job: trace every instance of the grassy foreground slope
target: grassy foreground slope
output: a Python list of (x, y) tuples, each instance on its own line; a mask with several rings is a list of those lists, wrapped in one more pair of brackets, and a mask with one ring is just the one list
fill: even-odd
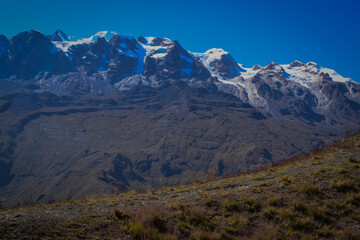
[(285, 239), (312, 239), (316, 238), (331, 239), (360, 239), (360, 135), (358, 134), (318, 151), (297, 157), (280, 166), (273, 166), (260, 171), (229, 178), (196, 183), (191, 185), (162, 189), (158, 191), (150, 190), (144, 194), (129, 192), (114, 196), (103, 196), (50, 204), (10, 209), (0, 211), (0, 237), (6, 239), (20, 238), (41, 239), (76, 239), (80, 238), (89, 239)]

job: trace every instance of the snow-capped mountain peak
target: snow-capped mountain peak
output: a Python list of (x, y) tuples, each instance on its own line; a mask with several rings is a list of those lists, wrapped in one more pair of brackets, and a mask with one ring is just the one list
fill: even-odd
[(230, 54), (228, 52), (223, 50), (224, 49), (218, 48), (213, 48), (208, 50), (203, 54), (210, 56), (215, 59), (220, 59), (222, 55), (226, 54)]
[(320, 72), (327, 73), (333, 81), (338, 82), (352, 82), (354, 81), (350, 78), (346, 78), (342, 76), (332, 69), (327, 68), (323, 67), (320, 67)]
[(221, 60), (221, 57), (224, 55), (229, 54), (229, 53), (220, 48), (213, 48), (208, 50), (204, 53), (192, 53), (195, 57), (199, 57), (202, 61), (204, 65), (208, 68), (210, 68), (210, 64), (215, 60)]
[(230, 79), (239, 76), (242, 72), (246, 72), (233, 58), (229, 53), (220, 48), (213, 48), (208, 50), (204, 53), (191, 53), (194, 57), (198, 57), (206, 68), (209, 70), (213, 77), (217, 77), (221, 80)]
[(153, 58), (160, 58), (164, 57), (167, 53), (171, 46), (173, 46), (173, 42), (169, 39), (168, 38), (152, 37), (140, 37), (139, 36), (138, 41), (141, 45), (146, 51), (146, 57), (149, 56)]
[(65, 33), (58, 29), (57, 29), (54, 34), (49, 37), (51, 41), (69, 41), (69, 39)]
[(317, 63), (313, 62), (309, 62), (305, 64), (302, 63), (298, 61), (295, 61), (295, 62), (288, 64), (281, 65), (284, 69), (287, 74), (287, 78), (303, 85), (307, 85), (307, 83), (311, 82), (315, 82), (319, 80), (320, 73), (328, 74), (331, 80), (337, 82), (344, 82), (353, 81), (349, 78), (346, 78), (342, 76), (335, 71), (331, 69), (323, 67), (319, 67)]
[[(360, 100), (360, 85), (348, 78), (344, 78), (333, 70), (319, 66), (313, 62), (303, 63), (299, 61), (295, 61), (289, 64), (279, 64), (272, 62), (263, 67), (258, 65), (248, 68), (236, 62), (230, 53), (220, 48), (212, 48), (203, 53), (193, 53), (184, 49), (178, 41), (157, 37), (140, 37), (136, 39), (130, 35), (120, 35), (114, 32), (101, 31), (90, 37), (70, 41), (62, 31), (58, 30), (51, 36), (45, 36), (37, 31), (23, 32), (13, 37), (10, 41), (0, 34), (0, 78), (20, 81), (29, 79), (39, 88), (35, 91), (49, 91), (58, 95), (85, 94), (114, 94), (118, 91), (127, 91), (141, 86), (160, 87), (176, 81), (181, 81), (191, 86), (199, 86), (232, 94), (266, 114), (277, 117), (290, 116), (296, 118), (300, 116), (310, 121), (321, 121), (327, 113), (340, 110), (347, 114), (350, 112), (355, 118), (359, 118)], [(341, 104), (349, 104), (345, 108)], [(24, 86), (29, 83), (23, 81)]]
[(144, 44), (150, 46), (165, 46), (173, 44), (171, 40), (167, 38), (153, 37), (144, 37), (145, 41), (141, 42)]
[(117, 34), (116, 32), (112, 31), (100, 31), (98, 32), (94, 35), (89, 38), (86, 38), (90, 41), (94, 41), (99, 38), (105, 38), (107, 41), (111, 39), (110, 38)]
[(305, 64), (297, 60), (296, 60), (288, 65), (290, 66), (288, 67), (293, 67), (291, 68), (296, 67), (301, 67), (305, 65)]
[(60, 49), (65, 53), (68, 53), (71, 46), (82, 44), (88, 44), (95, 41), (100, 38), (105, 38), (107, 41), (117, 34), (116, 32), (111, 31), (100, 31), (95, 34), (91, 36), (92, 37), (78, 39), (70, 40), (66, 37), (66, 38), (62, 36), (66, 36), (63, 32), (62, 34), (58, 34), (63, 38), (62, 41), (58, 41), (52, 40), (56, 47)]

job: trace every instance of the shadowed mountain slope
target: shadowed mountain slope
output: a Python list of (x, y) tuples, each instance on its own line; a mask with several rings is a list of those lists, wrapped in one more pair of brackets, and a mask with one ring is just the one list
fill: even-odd
[(191, 88), (181, 81), (158, 89), (148, 88), (141, 88), (128, 94), (122, 94), (109, 97), (97, 97), (67, 98), (46, 94), (23, 93), (10, 95), (0, 99), (2, 105), (0, 162), (4, 167), (0, 190), (3, 204), (18, 201), (46, 202), (53, 199), (62, 200), (128, 189), (144, 189), (189, 182), (197, 178), (205, 177), (208, 172), (216, 169), (218, 175), (234, 174), (279, 161), (284, 158), (323, 145), (325, 139), (332, 139), (343, 130), (334, 128), (330, 130), (326, 126), (305, 124), (300, 121), (281, 121), (266, 117), (249, 105), (231, 95), (207, 90), (203, 88)]

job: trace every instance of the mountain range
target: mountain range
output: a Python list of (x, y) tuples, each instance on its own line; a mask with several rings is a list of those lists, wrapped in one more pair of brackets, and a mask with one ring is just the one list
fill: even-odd
[(112, 32), (102, 31), (88, 38), (71, 40), (60, 30), (48, 36), (38, 31), (32, 30), (17, 35), (10, 39), (0, 34), (0, 202), (4, 204), (16, 201), (44, 202), (53, 199), (59, 200), (128, 189), (143, 189), (183, 183), (205, 176), (213, 171), (219, 176), (247, 171), (262, 165), (276, 162), (300, 152), (308, 151), (325, 143), (333, 141), (347, 130), (358, 128), (360, 121), (360, 85), (351, 79), (343, 77), (331, 69), (318, 66), (315, 62), (302, 63), (298, 61), (283, 65), (272, 62), (265, 66), (256, 65), (248, 69), (240, 64), (225, 50), (214, 48), (202, 53), (194, 53), (183, 48), (179, 42), (166, 38), (144, 37), (135, 38), (130, 35), (122, 35)]

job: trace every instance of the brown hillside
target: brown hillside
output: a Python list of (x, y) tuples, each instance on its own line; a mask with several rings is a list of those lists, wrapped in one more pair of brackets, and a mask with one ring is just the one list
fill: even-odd
[(114, 196), (105, 196), (65, 202), (4, 210), (0, 211), (0, 236), (4, 239), (22, 238), (27, 239), (171, 239), (320, 239), (359, 239), (360, 233), (360, 134), (313, 153), (297, 157), (293, 162), (277, 167), (271, 167), (256, 173), (240, 175), (236, 177), (197, 183), (189, 185), (163, 189), (158, 191), (150, 190), (144, 194), (129, 192)]

